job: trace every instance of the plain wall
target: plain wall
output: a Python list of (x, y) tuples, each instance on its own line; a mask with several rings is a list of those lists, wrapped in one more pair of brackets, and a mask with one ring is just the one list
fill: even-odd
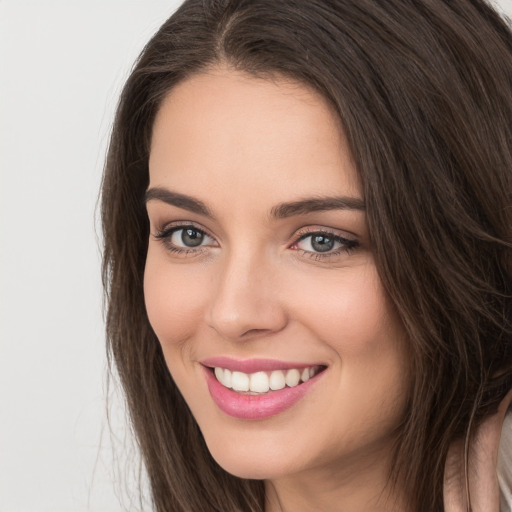
[(109, 432), (106, 422), (105, 358), (100, 274), (99, 227), (95, 228), (95, 209), (112, 117), (121, 87), (142, 46), (179, 4), (179, 0), (0, 0), (0, 306), (0, 512), (47, 512), (112, 511), (122, 510), (114, 493), (114, 474)]
[[(105, 356), (101, 300), (99, 229), (95, 224), (95, 210), (109, 130), (118, 94), (135, 58), (152, 33), (177, 7), (179, 0), (0, 0), (0, 443), (0, 512), (114, 512), (122, 510), (114, 489), (134, 488), (134, 478), (128, 473), (127, 482), (114, 480), (113, 465), (123, 466), (130, 455), (123, 452), (113, 461), (109, 430), (106, 424)], [(114, 419), (119, 437), (114, 444), (125, 447), (122, 410), (118, 402)], [(498, 5), (512, 15), (512, 0), (501, 0)], [(123, 501), (129, 511), (138, 509), (125, 495)]]

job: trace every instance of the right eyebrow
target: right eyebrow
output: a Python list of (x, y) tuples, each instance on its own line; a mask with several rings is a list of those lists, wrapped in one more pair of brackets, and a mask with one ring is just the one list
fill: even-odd
[(178, 207), (213, 219), (213, 215), (206, 205), (201, 201), (184, 194), (173, 192), (165, 188), (155, 187), (147, 190), (144, 197), (144, 202), (145, 204), (152, 200), (158, 200), (166, 203), (170, 205)]

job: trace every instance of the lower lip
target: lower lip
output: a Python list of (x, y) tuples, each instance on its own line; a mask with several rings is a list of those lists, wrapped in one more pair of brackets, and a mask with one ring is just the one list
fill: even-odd
[(216, 378), (211, 370), (207, 367), (203, 367), (209, 391), (215, 403), (219, 409), (228, 415), (236, 418), (250, 420), (256, 420), (268, 418), (278, 414), (291, 407), (304, 397), (312, 388), (320, 377), (325, 373), (325, 370), (315, 376), (306, 382), (293, 387), (286, 387), (281, 390), (271, 391), (269, 393), (258, 395), (248, 395), (236, 392), (222, 385)]

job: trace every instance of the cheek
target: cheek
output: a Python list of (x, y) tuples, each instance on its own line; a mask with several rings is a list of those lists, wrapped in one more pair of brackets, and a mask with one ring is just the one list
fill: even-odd
[[(402, 325), (390, 303), (373, 263), (369, 262), (358, 272), (345, 272), (332, 273), (320, 279), (297, 282), (296, 292), (302, 289), (301, 300), (294, 300), (295, 314), (320, 343), (329, 347), (334, 361), (334, 367), (338, 369), (336, 387), (339, 391), (338, 400), (333, 406), (333, 415), (337, 415), (336, 409), (344, 412), (343, 417), (352, 419), (346, 426), (348, 432), (357, 422), (358, 428), (363, 428), (365, 424), (378, 426), (388, 410), (391, 424), (400, 415), (409, 390), (410, 381), (409, 377), (410, 359)], [(362, 419), (359, 424), (354, 418)]]
[(201, 281), (198, 276), (186, 271), (173, 271), (172, 266), (159, 254), (157, 249), (153, 250), (149, 247), (144, 276), (144, 295), (147, 313), (151, 325), (162, 346), (166, 358), (169, 353), (178, 350), (194, 333), (198, 325), (203, 312), (206, 293), (204, 287), (197, 285)]
[(391, 307), (374, 265), (371, 261), (364, 264), (356, 271), (327, 272), (316, 279), (296, 276), (295, 282), (291, 279), (287, 286), (295, 290), (289, 297), (296, 296), (292, 303), (297, 316), (324, 342), (346, 357), (367, 356), (378, 353), (384, 345), (396, 348), (397, 338), (401, 336), (401, 327)]

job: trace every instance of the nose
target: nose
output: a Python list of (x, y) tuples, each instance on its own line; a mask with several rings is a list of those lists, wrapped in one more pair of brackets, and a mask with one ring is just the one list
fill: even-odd
[(287, 325), (287, 315), (277, 287), (277, 270), (272, 265), (253, 254), (244, 256), (234, 255), (222, 262), (222, 267), (216, 277), (216, 286), (212, 287), (213, 293), (207, 315), (207, 324), (223, 338), (236, 341), (246, 340), (279, 332)]

